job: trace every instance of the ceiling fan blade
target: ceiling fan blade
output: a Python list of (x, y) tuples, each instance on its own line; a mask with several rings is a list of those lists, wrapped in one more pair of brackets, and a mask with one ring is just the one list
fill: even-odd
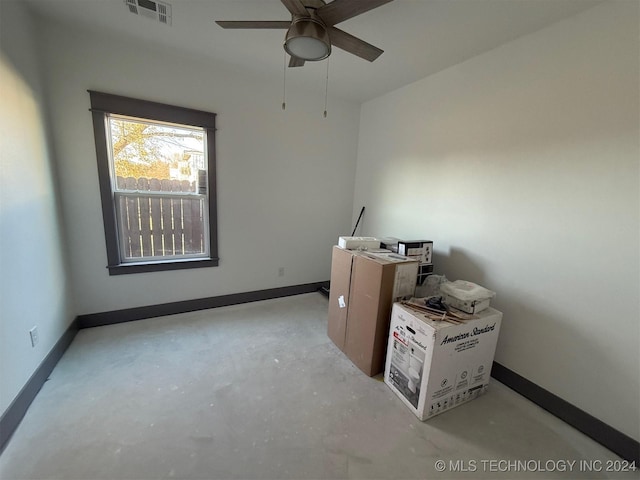
[(361, 14), (390, 2), (394, 0), (336, 0), (323, 6), (316, 10), (317, 15), (320, 17), (327, 27), (331, 26)]
[(223, 28), (228, 29), (288, 29), (292, 23), (289, 21), (216, 21), (216, 23)]
[(292, 15), (306, 16), (305, 17), (309, 16), (309, 13), (303, 4), (300, 0), (280, 0)]
[(328, 29), (330, 41), (332, 45), (346, 51), (347, 52), (372, 62), (382, 54), (384, 51), (335, 27), (331, 27)]
[(305, 61), (306, 60), (297, 57), (291, 56), (290, 58), (289, 67), (300, 67), (304, 65)]

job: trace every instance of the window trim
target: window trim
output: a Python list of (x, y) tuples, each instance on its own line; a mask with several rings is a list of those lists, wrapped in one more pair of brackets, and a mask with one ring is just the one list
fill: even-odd
[[(215, 122), (216, 114), (193, 109), (88, 90), (90, 97), (100, 191), (109, 274), (114, 275), (195, 268), (214, 267), (219, 265), (217, 234), (215, 130)], [(206, 132), (207, 165), (208, 171), (207, 187), (208, 191), (209, 233), (209, 258), (180, 258), (165, 260), (134, 262), (122, 262), (120, 258), (120, 245), (118, 234), (116, 209), (109, 162), (108, 143), (106, 128), (108, 113), (203, 128)]]

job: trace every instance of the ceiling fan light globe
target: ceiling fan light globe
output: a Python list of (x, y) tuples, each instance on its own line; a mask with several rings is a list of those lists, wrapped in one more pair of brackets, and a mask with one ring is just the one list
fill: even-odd
[(286, 52), (290, 55), (308, 61), (316, 61), (325, 59), (331, 54), (331, 46), (328, 34), (324, 25), (310, 18), (303, 18), (293, 22), (288, 30), (285, 40), (284, 47)]
[(291, 39), (285, 44), (285, 48), (290, 55), (302, 59), (309, 61), (321, 60), (328, 57), (328, 48), (323, 42), (311, 37), (296, 37)]

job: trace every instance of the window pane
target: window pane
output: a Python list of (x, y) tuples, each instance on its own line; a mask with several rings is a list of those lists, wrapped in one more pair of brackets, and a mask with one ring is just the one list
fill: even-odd
[(117, 116), (109, 116), (112, 167), (120, 244), (121, 262), (148, 260), (165, 260), (188, 257), (208, 257), (208, 238), (206, 190), (207, 178), (205, 151), (205, 133), (202, 129), (149, 122)]
[[(205, 139), (203, 130), (194, 128), (141, 121), (119, 116), (110, 116), (109, 120), (111, 140), (112, 166), (117, 190), (148, 190), (157, 191), (198, 192), (198, 178), (206, 180)], [(145, 178), (149, 181), (133, 181)]]

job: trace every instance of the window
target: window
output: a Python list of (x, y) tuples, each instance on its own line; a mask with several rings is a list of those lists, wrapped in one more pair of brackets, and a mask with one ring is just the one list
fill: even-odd
[(217, 231), (215, 195), (215, 114), (201, 111), (97, 92), (89, 90), (92, 111), (109, 272), (111, 275), (177, 269), (217, 266)]

